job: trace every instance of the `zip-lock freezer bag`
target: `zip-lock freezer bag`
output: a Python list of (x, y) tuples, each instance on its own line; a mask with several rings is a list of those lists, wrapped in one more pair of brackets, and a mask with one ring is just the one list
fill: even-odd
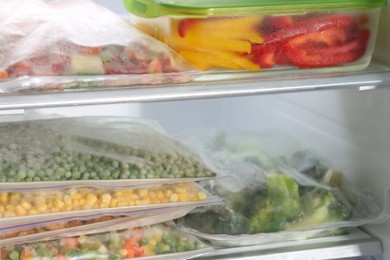
[[(30, 114), (19, 121), (0, 122), (0, 155), (2, 162), (0, 166), (0, 187), (26, 187), (34, 182), (38, 182), (47, 185), (51, 182), (61, 182), (54, 185), (75, 185), (124, 186), (155, 183), (199, 180), (216, 176), (189, 147), (168, 136), (158, 123), (152, 120), (128, 117), (104, 116), (96, 116), (47, 118), (50, 116), (34, 116)], [(38, 184), (33, 184), (35, 188)]]
[[(126, 188), (122, 187), (112, 188), (104, 188), (91, 186), (83, 187), (56, 187), (56, 186), (41, 188), (4, 188), (0, 189), (0, 229), (8, 230), (11, 227), (15, 227), (19, 225), (30, 225), (34, 223), (45, 221), (56, 221), (68, 219), (100, 217), (106, 215), (125, 215), (130, 216), (142, 212), (146, 214), (148, 210), (155, 211), (184, 207), (197, 206), (221, 203), (221, 199), (212, 196), (197, 184), (188, 182), (187, 183), (159, 184)], [(138, 216), (142, 218), (142, 213)]]
[[(142, 74), (156, 74), (152, 76), (138, 77), (134, 75), (128, 78), (111, 76), (96, 78), (92, 81), (98, 86), (105, 86), (105, 81), (109, 85), (127, 85), (155, 83), (163, 82), (170, 78), (175, 82), (175, 72), (194, 70), (194, 67), (165, 45), (137, 30), (122, 17), (99, 5), (87, 0), (67, 0), (48, 3), (39, 0), (25, 1), (18, 0), (14, 1), (0, 1), (0, 75), (5, 78), (21, 78), (21, 80), (0, 83), (0, 92), (4, 93), (25, 90), (37, 87), (57, 88), (82, 86), (91, 81), (90, 78), (75, 77), (73, 81), (69, 77), (61, 78), (49, 77), (48, 79), (40, 76), (99, 75)], [(176, 75), (177, 82), (190, 80), (190, 75)], [(174, 73), (165, 79), (163, 73)], [(25, 80), (25, 76), (32, 77)], [(43, 87), (38, 85), (44, 83)]]
[[(185, 231), (192, 233), (218, 246), (237, 246), (268, 243), (312, 238), (322, 236), (336, 235), (344, 232), (343, 228), (382, 222), (386, 220), (390, 211), (389, 191), (383, 191), (383, 205), (375, 202), (373, 191), (355, 187), (350, 184), (341, 171), (335, 169), (327, 162), (313, 152), (305, 150), (298, 150), (292, 153), (295, 142), (283, 136), (249, 132), (232, 131), (228, 132), (219, 132), (213, 137), (214, 131), (208, 129), (205, 135), (201, 130), (197, 133), (191, 132), (185, 142), (198, 148), (203, 157), (208, 157), (208, 163), (222, 177), (214, 180), (204, 182), (203, 187), (211, 193), (224, 199), (224, 205), (219, 205), (196, 209), (178, 221)], [(256, 143), (256, 139), (261, 142)]]
[(8, 260), (6, 259), (14, 260), (30, 258), (35, 259), (39, 258), (52, 259), (128, 259), (136, 258), (147, 259), (189, 259), (198, 256), (204, 255), (212, 251), (212, 248), (208, 247), (194, 237), (181, 231), (172, 223), (166, 223), (147, 226), (133, 227), (121, 230), (112, 230), (108, 232), (91, 234), (84, 234), (70, 237), (65, 234), (59, 239), (51, 240), (44, 240), (33, 243), (26, 242), (16, 245), (6, 246), (1, 249), (1, 259)]

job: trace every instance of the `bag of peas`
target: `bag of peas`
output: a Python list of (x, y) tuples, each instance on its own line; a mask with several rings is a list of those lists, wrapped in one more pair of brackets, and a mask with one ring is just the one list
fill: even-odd
[[(89, 84), (93, 81), (90, 87), (125, 86), (134, 85), (185, 82), (191, 80), (191, 75), (177, 72), (194, 71), (194, 67), (161, 42), (139, 31), (123, 18), (100, 5), (88, 0), (45, 1), (41, 0), (34, 0), (26, 2), (21, 0), (2, 1), (0, 12), (0, 78), (9, 81), (0, 84), (0, 93), (8, 93), (20, 91), (47, 90), (70, 88), (82, 88)], [(88, 77), (90, 75), (100, 75), (99, 79)], [(129, 77), (115, 76), (113, 75), (130, 75)], [(15, 80), (22, 78), (23, 84)]]
[(30, 120), (1, 122), (0, 126), (0, 187), (42, 187), (59, 182), (63, 185), (77, 185), (122, 186), (169, 182), (201, 180), (207, 178), (214, 177), (215, 173), (211, 171), (198, 155), (193, 152), (190, 148), (170, 137), (166, 133), (155, 121), (130, 117), (96, 116), (61, 118), (49, 118), (45, 116), (31, 120), (32, 115), (28, 115)]
[(207, 246), (192, 236), (182, 232), (173, 223), (170, 222), (148, 226), (132, 227), (120, 230), (112, 230), (108, 232), (90, 234), (90, 233), (69, 236), (63, 233), (59, 238), (32, 242), (31, 241), (13, 245), (3, 246), (0, 253), (2, 260), (35, 259), (111, 259), (115, 260), (147, 257), (147, 259), (188, 259), (210, 253), (213, 249)]

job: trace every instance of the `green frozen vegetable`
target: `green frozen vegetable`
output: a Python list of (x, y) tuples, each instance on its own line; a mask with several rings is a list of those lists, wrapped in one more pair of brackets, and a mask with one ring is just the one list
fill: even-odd
[[(151, 131), (149, 133), (147, 128), (143, 129), (115, 129), (114, 121), (112, 133), (108, 123), (105, 129), (99, 130), (98, 125), (93, 129), (96, 133), (86, 130), (88, 135), (83, 134), (83, 128), (71, 120), (69, 121), (43, 120), (12, 123), (3, 123), (0, 127), (0, 182), (53, 181), (78, 180), (104, 180), (127, 179), (179, 178), (210, 177), (215, 176), (190, 149), (160, 133)], [(125, 136), (128, 130), (135, 138), (118, 142), (121, 135)]]
[(267, 195), (261, 200), (259, 204), (255, 206), (255, 209), (251, 215), (250, 221), (251, 225), (251, 233), (275, 232), (276, 231), (284, 230), (287, 223), (297, 220), (302, 212), (299, 191), (299, 185), (293, 178), (287, 175), (278, 173), (267, 175), (266, 184)]

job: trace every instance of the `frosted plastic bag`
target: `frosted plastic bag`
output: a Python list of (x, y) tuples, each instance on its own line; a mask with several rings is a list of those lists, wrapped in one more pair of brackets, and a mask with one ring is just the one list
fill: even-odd
[(34, 188), (4, 189), (0, 190), (0, 229), (8, 230), (7, 229), (21, 225), (38, 223), (44, 221), (70, 220), (80, 218), (90, 218), (108, 215), (123, 215), (130, 216), (141, 212), (165, 210), (182, 207), (193, 207), (217, 203), (221, 203), (220, 199), (212, 196), (195, 183), (175, 183), (173, 184), (164, 184), (145, 186), (140, 186), (129, 188), (99, 188), (91, 186), (85, 187), (76, 187), (60, 188), (55, 186), (42, 188)]
[(63, 234), (61, 238), (56, 240), (47, 240), (34, 243), (25, 243), (3, 247), (1, 253), (3, 258), (22, 259), (27, 255), (34, 258), (60, 259), (58, 258), (75, 259), (128, 259), (132, 258), (151, 259), (189, 259), (198, 256), (205, 255), (213, 250), (194, 237), (180, 231), (172, 222), (148, 226), (132, 227), (122, 230), (112, 230), (109, 232), (93, 234), (84, 234), (72, 237)]
[(32, 121), (28, 114), (22, 121), (0, 122), (0, 156), (3, 161), (0, 165), (0, 187), (8, 188), (27, 187), (33, 182), (43, 183), (43, 187), (54, 181), (65, 181), (54, 185), (73, 185), (124, 186), (165, 182), (188, 181), (216, 176), (190, 148), (169, 137), (161, 127), (155, 121), (128, 117), (102, 116), (94, 116), (63, 118), (50, 118), (46, 116), (36, 116)]
[(185, 215), (194, 208), (194, 206), (182, 207), (164, 209), (150, 210), (146, 210), (132, 213), (130, 216), (120, 215), (103, 215), (99, 217), (94, 216), (81, 218), (67, 218), (63, 219), (33, 222), (22, 225), (13, 226), (1, 229), (0, 241), (2, 246), (16, 244), (20, 244), (26, 241), (31, 242), (49, 238), (54, 239), (60, 237), (65, 233), (69, 236), (75, 236), (89, 232), (98, 233), (116, 229), (123, 229), (133, 227), (156, 224), (176, 219)]
[[(99, 5), (87, 0), (67, 0), (51, 3), (35, 0), (27, 2), (20, 0), (0, 2), (0, 64), (0, 75), (11, 78), (27, 76), (105, 75), (120, 74), (156, 74), (155, 77), (147, 77), (143, 80), (134, 76), (126, 81), (126, 85), (156, 83), (167, 81), (168, 76), (164, 79), (161, 73), (174, 73), (180, 71), (193, 71), (195, 68), (168, 47), (151, 37), (139, 31), (123, 18)], [(0, 84), (1, 93), (24, 90), (34, 86), (34, 78), (28, 81), (24, 80), (17, 90), (11, 82)], [(179, 82), (191, 80), (190, 74), (186, 77), (172, 74), (168, 77)], [(48, 88), (58, 87), (63, 89), (66, 85), (59, 86), (55, 84), (58, 79), (59, 84), (65, 80), (52, 78), (52, 82), (46, 82)], [(108, 82), (112, 85), (113, 78), (107, 77), (100, 82)], [(119, 85), (123, 85), (123, 78), (117, 78)]]
[(203, 182), (203, 187), (211, 193), (224, 198), (225, 204), (216, 206), (196, 209), (178, 221), (185, 231), (189, 232), (220, 246), (248, 245), (277, 242), (337, 234), (341, 232), (340, 228), (350, 227), (373, 223), (380, 223), (387, 220), (390, 210), (390, 193), (383, 189), (383, 204), (376, 203), (374, 197), (374, 191), (352, 186), (341, 172), (335, 169), (323, 159), (310, 151), (300, 150), (290, 153), (295, 149), (302, 146), (291, 140), (285, 135), (265, 133), (244, 132), (236, 131), (215, 133), (209, 129), (204, 131), (192, 132), (180, 138), (183, 142), (196, 147), (211, 168), (219, 175), (225, 177)]

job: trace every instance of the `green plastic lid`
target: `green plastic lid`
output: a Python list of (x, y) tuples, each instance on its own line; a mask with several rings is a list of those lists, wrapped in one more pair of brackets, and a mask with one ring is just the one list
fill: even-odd
[(247, 15), (252, 14), (282, 14), (291, 13), (314, 12), (337, 10), (357, 10), (377, 8), (387, 5), (387, 0), (123, 0), (124, 5), (129, 12), (137, 16), (150, 18), (169, 15), (172, 16), (198, 17), (217, 16)]

